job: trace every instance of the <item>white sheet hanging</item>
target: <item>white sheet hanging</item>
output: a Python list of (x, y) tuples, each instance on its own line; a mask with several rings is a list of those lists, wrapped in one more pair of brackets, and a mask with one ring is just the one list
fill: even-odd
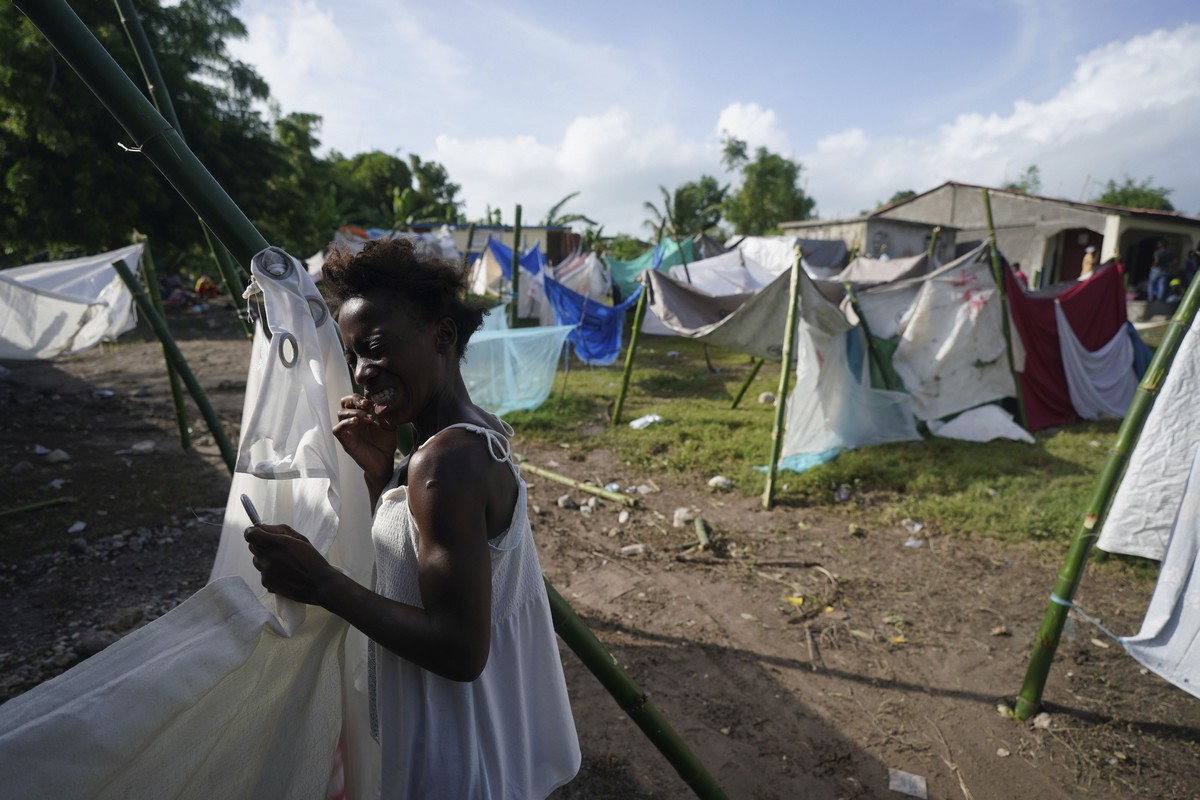
[(1102, 417), (1123, 418), (1137, 388), (1138, 380), (1133, 370), (1133, 346), (1125, 327), (1121, 327), (1114, 338), (1094, 352), (1085, 349), (1075, 335), (1058, 301), (1055, 301), (1055, 310), (1061, 355), (1072, 404), (1079, 416), (1085, 419), (1098, 419)]
[(20, 360), (43, 360), (80, 352), (101, 342), (113, 340), (136, 325), (136, 309), (132, 295), (111, 265), (121, 260), (136, 276), (144, 244), (136, 244), (115, 251), (65, 261), (45, 262), (0, 271), (0, 358)]
[(1189, 477), (1163, 559), (1157, 583), (1139, 634), (1122, 640), (1126, 650), (1139, 662), (1165, 679), (1195, 696), (1200, 698), (1200, 469), (1200, 450), (1190, 462)]
[(1188, 478), (1192, 457), (1200, 445), (1200, 340), (1200, 328), (1193, 326), (1186, 333), (1153, 407), (1146, 420), (1102, 529), (1097, 546), (1105, 551), (1161, 560)]

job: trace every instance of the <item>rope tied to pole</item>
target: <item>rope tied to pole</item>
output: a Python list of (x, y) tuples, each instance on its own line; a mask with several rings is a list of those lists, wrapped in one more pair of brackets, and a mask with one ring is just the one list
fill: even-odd
[(1065, 607), (1073, 611), (1079, 616), (1098, 630), (1115, 641), (1123, 645), (1127, 642), (1129, 637), (1120, 636), (1114, 633), (1106, 627), (1095, 617), (1089, 614), (1072, 601), (1064, 599), (1051, 592), (1048, 599), (1053, 603)]
[(151, 133), (136, 146), (130, 147), (121, 142), (116, 143), (124, 152), (139, 154), (143, 152), (144, 147), (156, 138), (163, 136), (169, 133), (176, 132), (174, 127), (168, 126), (155, 130)]

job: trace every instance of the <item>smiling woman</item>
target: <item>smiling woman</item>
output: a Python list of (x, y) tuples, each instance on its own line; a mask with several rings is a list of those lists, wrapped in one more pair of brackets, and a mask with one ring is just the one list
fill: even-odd
[[(324, 265), (326, 284), (336, 305), (347, 360), (364, 394), (344, 397), (333, 434), (364, 471), (374, 515), (371, 533), (376, 553), (376, 578), (370, 590), (336, 570), (298, 532), (279, 524), (248, 528), (245, 536), (267, 589), (300, 602), (319, 604), (365, 632), (376, 644), (383, 797), (543, 797), (573, 777), (581, 760), (540, 567), (526, 511), (526, 488), (509, 450), (510, 427), (471, 402), (458, 367), (468, 340), (481, 323), (482, 311), (465, 301), (465, 276), (456, 264), (426, 256), (408, 239), (369, 241), (359, 253), (334, 252)], [(395, 428), (412, 423), (416, 448), (395, 468)]]

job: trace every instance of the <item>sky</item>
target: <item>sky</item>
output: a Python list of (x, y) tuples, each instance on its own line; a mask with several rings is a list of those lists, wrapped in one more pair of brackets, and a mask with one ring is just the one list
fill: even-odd
[(1174, 190), (1170, 201), (1181, 211), (1200, 215), (1200, 5), (1193, 0), (945, 0), (805, 2), (546, 2), (542, 0), (424, 3), (395, 0), (244, 0), (236, 12), (248, 28), (248, 38), (228, 43), (232, 55), (256, 66), (283, 111), (320, 113), (322, 148), (348, 154), (371, 150), (440, 161), (461, 187), (468, 219), (481, 218), (487, 207), (501, 208), (506, 223), (520, 202), (526, 224), (536, 223), (564, 195), (581, 192), (563, 211), (584, 213), (605, 225), (605, 232), (646, 236), (644, 202), (706, 173), (737, 186), (721, 164), (721, 140), (729, 134), (801, 162), (801, 183), (822, 219), (856, 216), (902, 190), (926, 191), (949, 179), (994, 186), (1019, 178), (1029, 165), (1038, 165), (1044, 194), (1078, 200), (1095, 199), (1109, 179), (1146, 179)]

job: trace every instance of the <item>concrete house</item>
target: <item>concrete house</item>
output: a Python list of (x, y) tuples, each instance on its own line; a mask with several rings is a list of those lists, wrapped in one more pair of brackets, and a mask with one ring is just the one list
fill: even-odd
[[(1051, 198), (1002, 189), (989, 189), (998, 245), (1010, 262), (1018, 263), (1034, 287), (1078, 278), (1087, 246), (1096, 247), (1100, 264), (1119, 254), (1125, 261), (1132, 286), (1146, 280), (1156, 240), (1164, 239), (1180, 264), (1188, 252), (1200, 246), (1200, 219), (1180, 213), (1127, 208)], [(950, 181), (931, 190), (854, 219), (782, 223), (783, 233), (811, 238), (843, 238), (851, 248), (857, 246), (860, 252), (877, 258), (882, 250), (894, 257), (912, 256), (927, 249), (932, 229), (939, 225), (938, 260), (948, 260), (942, 248), (955, 245), (960, 248), (987, 238), (987, 221), (981, 186)]]

